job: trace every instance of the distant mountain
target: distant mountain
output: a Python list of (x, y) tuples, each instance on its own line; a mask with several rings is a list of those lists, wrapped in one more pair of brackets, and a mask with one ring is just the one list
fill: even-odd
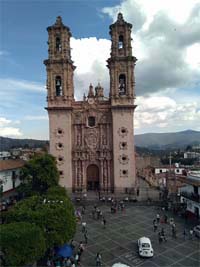
[(137, 135), (135, 135), (135, 145), (139, 147), (145, 147), (151, 149), (156, 149), (160, 150), (167, 149), (175, 149), (187, 147), (189, 145), (195, 145), (200, 144), (200, 131), (187, 130), (185, 131), (180, 132), (164, 133), (149, 133)]
[(0, 137), (0, 151), (8, 151), (9, 149), (16, 148), (40, 148), (45, 146), (48, 142), (48, 141), (43, 140), (25, 139), (16, 139), (4, 137)]
[[(149, 133), (137, 135), (135, 135), (135, 145), (139, 148), (137, 149), (142, 150), (138, 147), (146, 148), (152, 150), (168, 150), (172, 149), (185, 148), (189, 145), (195, 145), (200, 144), (200, 131), (187, 130), (185, 131), (180, 132), (164, 133)], [(20, 147), (25, 148), (29, 148), (44, 147), (49, 141), (42, 140), (26, 139), (15, 139), (3, 137), (0, 137), (0, 151), (6, 151), (12, 148), (18, 148)]]

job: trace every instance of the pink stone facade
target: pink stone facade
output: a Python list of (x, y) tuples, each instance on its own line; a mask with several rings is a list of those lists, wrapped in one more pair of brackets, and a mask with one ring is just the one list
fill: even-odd
[(73, 73), (75, 67), (71, 59), (70, 50), (70, 40), (71, 34), (69, 28), (62, 23), (61, 17), (58, 17), (55, 24), (47, 28), (49, 36), (48, 44), (49, 46), (49, 57), (44, 62), (47, 72), (47, 109), (49, 117), (50, 141), (50, 153), (55, 156), (57, 160), (57, 164), (60, 174), (60, 184), (69, 190), (75, 192), (79, 191), (84, 192), (90, 190), (94, 190), (110, 192), (131, 192), (136, 187), (135, 161), (134, 140), (134, 128), (133, 119), (135, 106), (134, 87), (135, 83), (134, 74), (134, 70), (136, 58), (132, 56), (131, 37), (131, 31), (132, 25), (125, 21), (120, 12), (116, 22), (110, 26), (110, 32), (112, 44), (110, 57), (107, 61), (107, 65), (110, 73), (110, 91), (109, 98), (104, 97), (104, 90), (99, 83), (95, 88), (91, 85), (89, 86), (88, 95), (83, 97), (83, 101), (75, 101), (74, 96)]

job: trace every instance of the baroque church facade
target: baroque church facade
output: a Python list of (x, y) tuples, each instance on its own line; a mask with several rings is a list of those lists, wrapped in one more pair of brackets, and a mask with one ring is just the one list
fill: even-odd
[(60, 184), (73, 192), (85, 192), (88, 190), (94, 190), (110, 192), (131, 192), (136, 186), (133, 116), (135, 108), (134, 100), (135, 100), (134, 88), (135, 84), (134, 71), (135, 63), (137, 59), (132, 55), (131, 38), (131, 31), (132, 25), (124, 20), (122, 14), (119, 12), (116, 23), (110, 25), (111, 47), (110, 57), (107, 61), (110, 77), (110, 84), (109, 97), (104, 97), (104, 90), (99, 83), (95, 88), (90, 84), (87, 97), (84, 95), (82, 101), (76, 101), (74, 97), (74, 84), (73, 79), (75, 67), (71, 58), (71, 54), (70, 41), (71, 33), (69, 28), (63, 24), (61, 17), (57, 17), (55, 24), (47, 28), (48, 34), (48, 59), (44, 61), (47, 73), (47, 109), (49, 117), (50, 145), (50, 152), (56, 159), (60, 177)]

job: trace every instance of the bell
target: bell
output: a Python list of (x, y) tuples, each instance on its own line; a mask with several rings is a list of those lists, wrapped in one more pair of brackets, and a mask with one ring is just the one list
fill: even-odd
[(61, 85), (61, 81), (60, 80), (56, 80), (56, 86), (60, 86)]

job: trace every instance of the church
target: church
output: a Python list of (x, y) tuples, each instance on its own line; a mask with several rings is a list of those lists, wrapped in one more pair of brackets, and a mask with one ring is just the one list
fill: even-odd
[(86, 192), (92, 190), (101, 192), (122, 193), (131, 193), (134, 189), (136, 185), (136, 181), (134, 139), (134, 111), (136, 107), (134, 103), (135, 99), (134, 89), (135, 85), (134, 70), (136, 59), (132, 54), (131, 37), (131, 33), (132, 25), (124, 20), (123, 15), (119, 12), (116, 22), (110, 25), (111, 47), (111, 51), (110, 56), (107, 61), (110, 79), (109, 97), (104, 97), (104, 89), (99, 83), (93, 86), (95, 81), (91, 81), (88, 90), (88, 94), (83, 96), (83, 101), (75, 101), (74, 94), (75, 89), (73, 79), (75, 67), (71, 57), (70, 38), (72, 36), (69, 28), (63, 24), (61, 16), (57, 17), (56, 23), (47, 28), (48, 34), (48, 58), (44, 62), (47, 73), (47, 108), (49, 119), (50, 152), (56, 159), (60, 177), (60, 185), (66, 187), (69, 192)]

